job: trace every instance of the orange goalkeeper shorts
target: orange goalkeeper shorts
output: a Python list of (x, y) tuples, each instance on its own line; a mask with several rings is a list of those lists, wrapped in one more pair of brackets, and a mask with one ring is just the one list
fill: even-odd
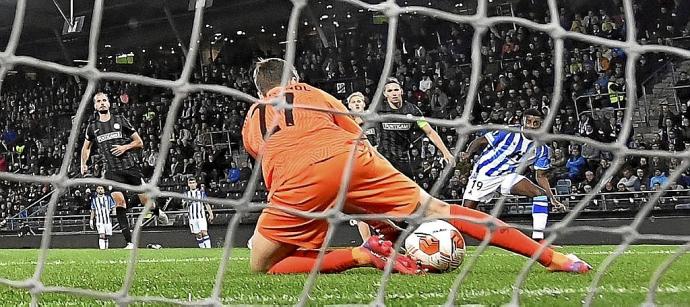
[[(277, 166), (273, 170), (273, 180), (269, 197), (269, 207), (264, 209), (258, 221), (257, 230), (265, 237), (278, 242), (285, 243), (308, 249), (313, 249), (321, 247), (329, 226), (327, 219), (304, 218), (280, 209), (287, 208), (304, 212), (319, 213), (331, 208), (334, 204), (341, 185), (342, 175), (352, 153), (346, 152), (320, 161), (298, 170)], [(416, 183), (398, 171), (387, 161), (367, 146), (362, 144), (357, 149), (354, 160), (352, 176), (347, 191), (345, 213), (362, 213), (385, 214), (404, 217), (414, 212), (418, 206), (420, 199), (420, 188)]]

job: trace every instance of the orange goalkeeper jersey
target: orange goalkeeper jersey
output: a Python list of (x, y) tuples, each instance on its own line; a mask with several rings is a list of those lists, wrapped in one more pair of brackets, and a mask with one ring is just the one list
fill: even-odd
[[(284, 100), (288, 105), (292, 105), (293, 109), (277, 110), (273, 105), (257, 103), (252, 105), (246, 116), (242, 132), (244, 145), (247, 151), (255, 158), (260, 154), (262, 158), (263, 175), (268, 187), (284, 178), (273, 178), (273, 174), (276, 167), (280, 168), (280, 174), (293, 174), (314, 163), (351, 150), (353, 142), (361, 135), (361, 128), (350, 116), (314, 110), (310, 108), (348, 112), (341, 102), (324, 91), (304, 83), (296, 83), (285, 87)], [(278, 87), (268, 92), (262, 102), (271, 102), (279, 96), (282, 88)], [(264, 138), (268, 130), (273, 132), (268, 138)], [(340, 176), (339, 171), (335, 176)]]

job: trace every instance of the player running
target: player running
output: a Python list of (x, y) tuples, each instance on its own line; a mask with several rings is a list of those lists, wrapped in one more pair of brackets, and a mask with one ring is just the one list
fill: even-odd
[[(346, 100), (348, 107), (351, 111), (358, 112), (364, 112), (367, 104), (369, 100), (360, 92), (354, 92), (348, 96)], [(364, 132), (368, 140), (375, 148), (378, 144), (378, 133), (376, 127), (370, 127)], [(357, 124), (362, 128), (365, 124), (363, 119), (357, 116), (353, 118)]]
[[(191, 233), (195, 235), (197, 243), (200, 248), (211, 248), (211, 243), (208, 231), (206, 212), (208, 212), (208, 221), (212, 221), (214, 217), (211, 208), (209, 204), (201, 201), (196, 201), (184, 200), (183, 203), (186, 204), (188, 213), (189, 225)], [(197, 180), (193, 177), (189, 177), (187, 183), (188, 187), (188, 191), (185, 192), (185, 196), (201, 200), (207, 199), (207, 194), (197, 188)]]
[(105, 190), (103, 186), (98, 186), (96, 189), (96, 195), (93, 196), (91, 202), (90, 227), (93, 231), (95, 227), (99, 235), (99, 249), (104, 250), (109, 248), (109, 238), (112, 234), (112, 225), (110, 215), (115, 206), (115, 202), (111, 196), (105, 194)]
[[(438, 133), (433, 129), (429, 123), (424, 120), (419, 120), (413, 123), (390, 119), (382, 121), (380, 125), (378, 151), (397, 169), (405, 175), (411, 178), (414, 178), (416, 170), (412, 169), (410, 162), (410, 149), (417, 140), (421, 139), (422, 133), (426, 135), (429, 139), (442, 153), (446, 162), (455, 165), (455, 158), (444, 143)], [(379, 106), (378, 114), (397, 114), (409, 116), (423, 116), (421, 110), (413, 104), (403, 100), (403, 91), (398, 80), (394, 78), (389, 78), (384, 86), (384, 94), (386, 101)]]
[[(490, 201), (495, 191), (499, 190), (502, 195), (519, 195), (533, 198), (532, 208), (533, 226), (532, 238), (541, 242), (544, 238), (543, 231), (546, 227), (549, 212), (548, 201), (550, 200), (556, 209), (565, 211), (565, 206), (553, 196), (546, 173), (550, 167), (549, 148), (545, 145), (538, 145), (522, 133), (503, 131), (499, 130), (485, 135), (476, 139), (469, 144), (467, 151), (461, 154), (461, 159), (466, 160), (474, 156), (475, 152), (482, 151), (479, 158), (475, 163), (465, 191), (463, 205), (473, 209), (477, 207), (479, 202), (486, 202)], [(542, 113), (535, 109), (527, 109), (524, 114), (522, 129), (539, 129), (543, 121)], [(535, 176), (538, 186), (523, 176), (517, 173), (517, 168), (523, 160), (535, 169)]]
[[(101, 91), (94, 95), (94, 108), (98, 113), (98, 118), (91, 121), (86, 130), (86, 137), (81, 152), (81, 175), (88, 173), (88, 162), (91, 146), (95, 142), (99, 149), (100, 154), (105, 157), (106, 171), (103, 178), (135, 186), (141, 185), (144, 181), (140, 168), (139, 157), (137, 151), (144, 147), (142, 139), (127, 119), (118, 115), (112, 115), (110, 111), (110, 103), (107, 95)], [(126, 214), (127, 206), (123, 192), (116, 189), (110, 193), (116, 204), (116, 216), (126, 243), (125, 249), (132, 249), (131, 234)], [(141, 203), (152, 208), (153, 213), (163, 224), (167, 224), (167, 216), (143, 193), (138, 195)]]
[[(244, 146), (251, 155), (262, 159), (262, 171), (269, 193), (269, 206), (261, 213), (252, 242), (250, 265), (252, 271), (275, 274), (308, 273), (316, 263), (318, 251), (313, 250), (322, 247), (329, 225), (327, 220), (301, 217), (286, 210), (317, 213), (327, 211), (333, 206), (341, 185), (341, 176), (351, 156), (351, 150), (355, 149), (351, 180), (347, 186), (345, 212), (367, 212), (407, 217), (416, 211), (422, 203), (429, 203), (423, 215), (433, 218), (458, 217), (493, 221), (498, 227), (493, 233), (491, 244), (530, 257), (545, 248), (537, 261), (550, 270), (583, 273), (590, 270), (590, 266), (572, 255), (567, 256), (541, 245), (508, 225), (484, 213), (465, 207), (448, 204), (430, 196), (413, 181), (398, 171), (365, 140), (359, 139), (362, 131), (355, 121), (347, 115), (305, 109), (305, 107), (347, 112), (342, 103), (325, 92), (299, 81), (297, 71), (281, 59), (273, 58), (259, 61), (254, 69), (253, 78), (260, 97), (266, 102), (284, 98), (294, 109), (278, 110), (269, 104), (254, 103), (248, 112), (243, 129)], [(342, 271), (359, 266), (374, 266), (380, 269), (393, 252), (392, 243), (373, 236), (361, 247), (333, 249), (326, 253), (319, 270), (325, 273)], [(448, 219), (458, 230), (481, 241), (490, 230), (484, 225), (456, 219)], [(395, 271), (413, 275), (419, 271), (416, 263), (406, 256), (396, 257)], [(284, 67), (290, 70), (291, 78), (286, 87), (279, 87)], [(272, 133), (264, 140), (267, 131)]]

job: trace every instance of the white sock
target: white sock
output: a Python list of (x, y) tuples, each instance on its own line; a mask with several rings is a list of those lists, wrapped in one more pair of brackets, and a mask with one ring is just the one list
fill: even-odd
[(207, 235), (202, 238), (204, 241), (204, 247), (207, 248), (211, 248), (210, 236)]
[(105, 239), (103, 239), (99, 238), (99, 249), (101, 249), (102, 250), (107, 248), (107, 244)]
[(109, 247), (109, 240), (107, 237), (105, 240), (105, 248), (108, 249)]
[(535, 239), (544, 239), (544, 235), (543, 231), (546, 227), (548, 218), (548, 198), (545, 196), (538, 196), (533, 198), (532, 212), (533, 222), (533, 229), (532, 238)]
[(199, 248), (205, 248), (205, 244), (203, 238), (197, 238), (196, 240), (198, 244)]
[(544, 235), (543, 231), (546, 227), (548, 216), (548, 214), (540, 213), (534, 213), (532, 214), (533, 218), (533, 227), (532, 238), (535, 239), (544, 239)]

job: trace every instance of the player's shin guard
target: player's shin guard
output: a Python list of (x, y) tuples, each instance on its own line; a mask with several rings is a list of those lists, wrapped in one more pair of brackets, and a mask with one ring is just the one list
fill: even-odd
[(204, 248), (211, 248), (210, 236), (208, 235), (206, 235), (202, 237), (203, 242), (204, 244)]
[(532, 238), (536, 240), (544, 239), (544, 234), (543, 232), (546, 227), (548, 218), (548, 198), (545, 196), (538, 196), (533, 198), (532, 211), (533, 223), (533, 227)]
[[(520, 254), (527, 257), (531, 257), (537, 253), (542, 247), (541, 245), (528, 237), (517, 229), (510, 227), (505, 223), (485, 213), (457, 205), (450, 205), (450, 212), (452, 216), (482, 220), (492, 220), (497, 229), (493, 231), (490, 244)], [(488, 233), (489, 228), (485, 225), (456, 219), (451, 219), (448, 221), (461, 232), (481, 241)], [(554, 252), (551, 248), (546, 247), (538, 258), (538, 262), (547, 267), (551, 264)]]
[(131, 232), (130, 232), (128, 220), (126, 216), (126, 208), (120, 207), (116, 207), (116, 214), (118, 222), (122, 231), (123, 236), (126, 242), (127, 243), (131, 243)]

